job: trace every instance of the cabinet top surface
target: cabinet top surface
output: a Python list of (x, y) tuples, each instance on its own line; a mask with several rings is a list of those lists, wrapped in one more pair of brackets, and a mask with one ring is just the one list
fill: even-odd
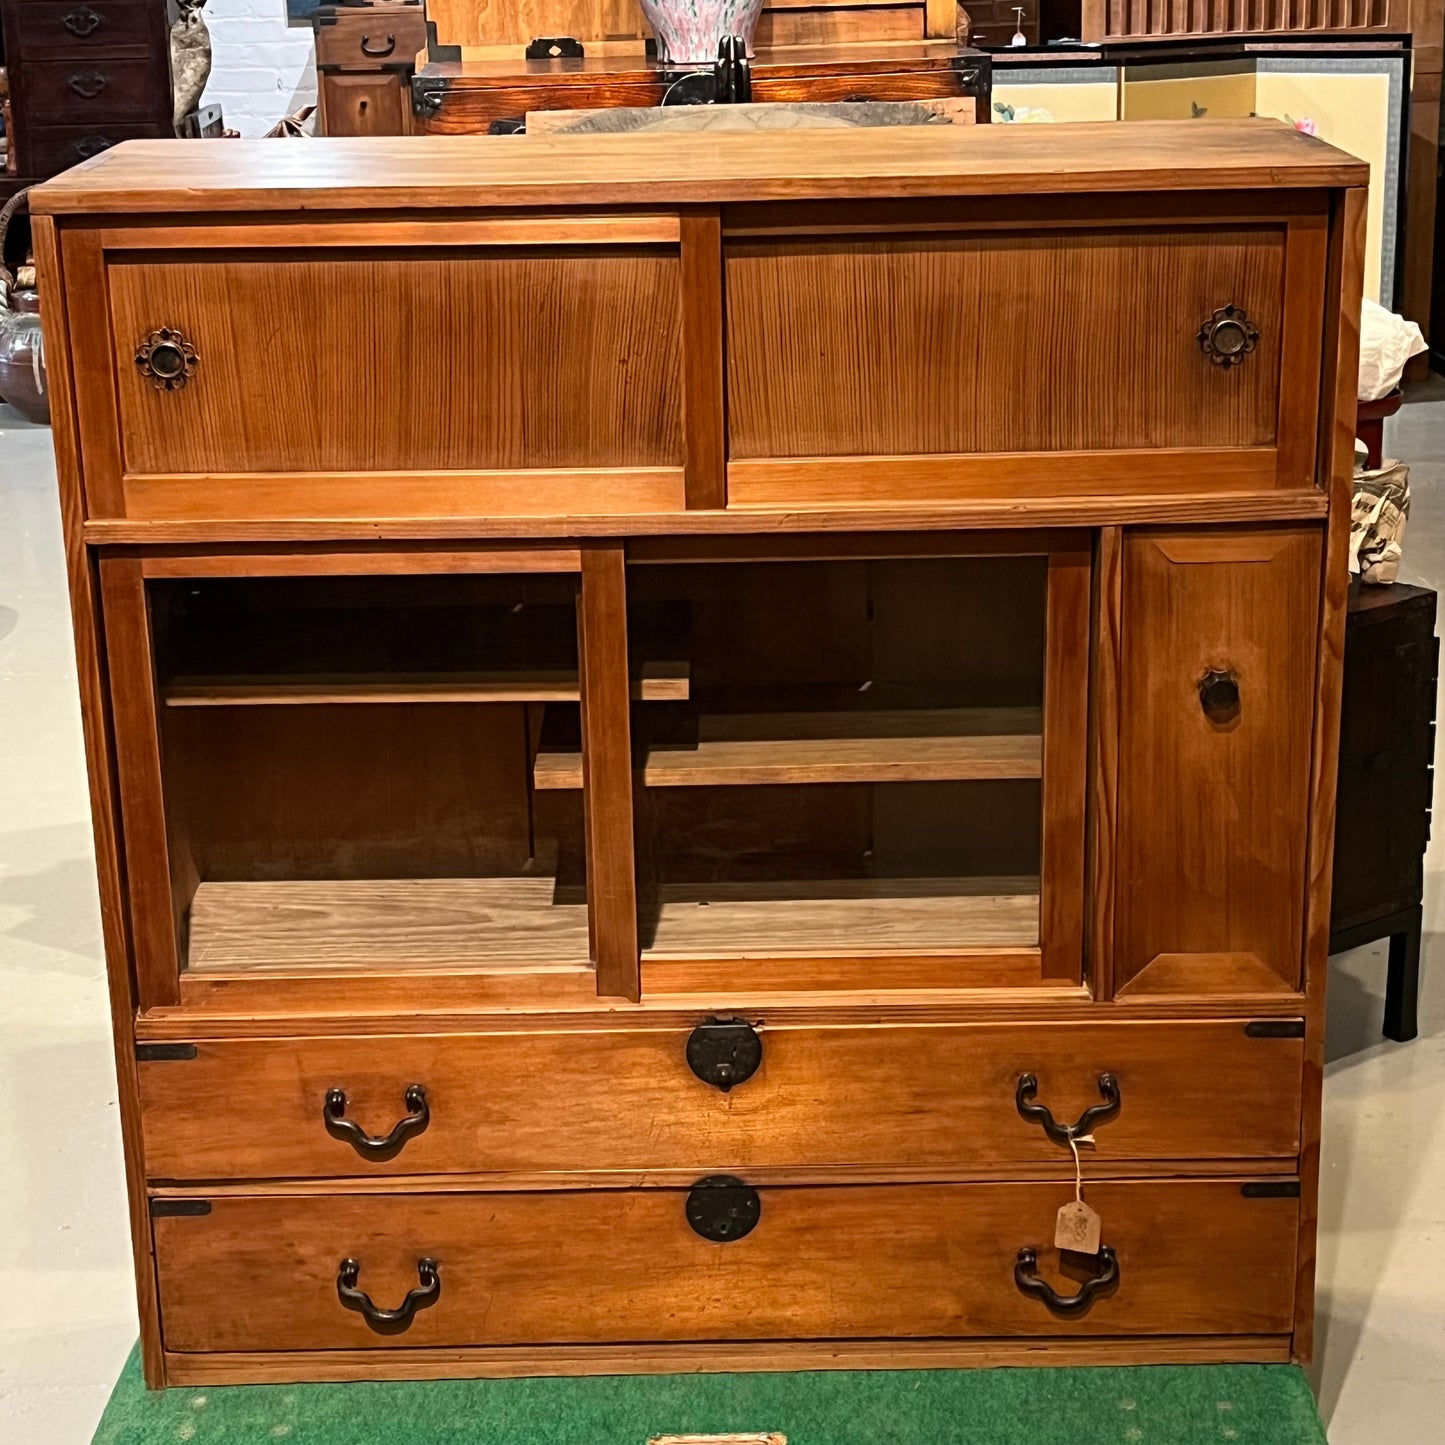
[(44, 184), (30, 195), (31, 210), (42, 213), (258, 211), (711, 203), (1043, 193), (1361, 186), (1368, 182), (1368, 165), (1279, 121), (1244, 119), (1011, 126), (888, 128), (832, 131), (824, 138), (811, 131), (523, 137), (424, 137), (125, 142)]

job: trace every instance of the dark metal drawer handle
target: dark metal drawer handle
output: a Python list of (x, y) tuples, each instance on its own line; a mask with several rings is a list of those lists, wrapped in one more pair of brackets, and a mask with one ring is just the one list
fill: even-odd
[(77, 141), (74, 146), (74, 152), (80, 160), (88, 160), (111, 148), (114, 143), (110, 138), (100, 134), (94, 134)]
[(762, 1042), (757, 1030), (743, 1020), (710, 1017), (692, 1031), (686, 1045), (686, 1059), (689, 1067), (698, 1079), (726, 1093), (753, 1076), (762, 1061)]
[(440, 1295), (439, 1263), (434, 1259), (424, 1258), (417, 1262), (419, 1285), (408, 1292), (399, 1307), (390, 1310), (378, 1308), (366, 1293), (356, 1287), (361, 1265), (356, 1259), (348, 1258), (341, 1261), (337, 1278), (337, 1294), (344, 1307), (360, 1312), (374, 1331), (385, 1334), (398, 1333), (408, 1328), (417, 1312), (435, 1303)]
[(1019, 1250), (1014, 1270), (1015, 1281), (1021, 1292), (1040, 1298), (1053, 1313), (1071, 1315), (1082, 1313), (1094, 1297), (1112, 1288), (1118, 1282), (1120, 1275), (1116, 1254), (1112, 1246), (1100, 1246), (1098, 1257), (1099, 1273), (1083, 1282), (1075, 1295), (1061, 1296), (1037, 1274), (1037, 1252), (1028, 1246)]
[(1241, 697), (1237, 677), (1232, 671), (1221, 669), (1209, 669), (1199, 681), (1198, 690), (1202, 708), (1211, 721), (1222, 723), (1232, 721), (1239, 713)]
[(396, 45), (395, 37), (392, 33), (387, 35), (383, 46), (374, 48), (369, 44), (370, 36), (363, 33), (361, 38), (360, 47), (362, 54), (372, 58), (382, 59), (388, 57), (394, 52)]
[(1098, 1088), (1104, 1102), (1088, 1107), (1074, 1124), (1059, 1124), (1048, 1108), (1034, 1100), (1038, 1087), (1037, 1077), (1030, 1072), (1019, 1076), (1016, 1091), (1016, 1106), (1020, 1115), (1027, 1121), (1039, 1124), (1053, 1142), (1064, 1145), (1091, 1133), (1094, 1127), (1114, 1118), (1121, 1110), (1121, 1093), (1117, 1079), (1110, 1073), (1101, 1074), (1098, 1079)]
[(1203, 323), (1197, 334), (1197, 340), (1203, 353), (1212, 363), (1227, 368), (1238, 365), (1248, 353), (1254, 350), (1259, 340), (1259, 332), (1243, 309), (1229, 305), (1215, 310), (1210, 318)]
[(91, 35), (102, 23), (102, 17), (90, 8), (82, 6), (66, 14), (62, 21), (65, 28), (74, 35), (82, 38)]
[(68, 86), (79, 96), (86, 99), (97, 98), (106, 87), (107, 75), (95, 70), (85, 70), (72, 73), (67, 80)]
[(403, 1098), (408, 1112), (385, 1137), (369, 1136), (357, 1123), (344, 1117), (347, 1106), (347, 1094), (339, 1088), (330, 1089), (325, 1096), (323, 1118), (327, 1131), (335, 1137), (350, 1143), (362, 1156), (375, 1161), (384, 1161), (395, 1156), (409, 1139), (424, 1130), (429, 1122), (429, 1109), (425, 1088), (419, 1084), (412, 1084), (406, 1090)]

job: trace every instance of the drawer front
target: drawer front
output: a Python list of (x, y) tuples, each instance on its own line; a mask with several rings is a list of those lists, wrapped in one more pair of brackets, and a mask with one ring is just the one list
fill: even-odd
[(34, 115), (61, 114), (75, 122), (105, 122), (167, 116), (170, 102), (156, 95), (156, 68), (147, 61), (101, 59), (85, 55), (73, 60), (38, 62), (25, 68), (26, 100)]
[(662, 83), (616, 81), (594, 84), (496, 86), (449, 86), (443, 81), (423, 82), (413, 117), (413, 130), (426, 134), (488, 134), (496, 122), (522, 122), (529, 112), (548, 110), (593, 109), (607, 107), (645, 107), (659, 105), (666, 88)]
[(18, 59), (61, 58), (86, 58), (101, 55), (145, 57), (165, 22), (158, 22), (159, 8), (142, 0), (52, 0), (31, 0), (14, 6), (12, 22)]
[[(193, 1058), (141, 1061), (140, 1072), (147, 1169), (151, 1179), (273, 1178), (457, 1172), (597, 1172), (646, 1170), (713, 1171), (841, 1166), (985, 1171), (1068, 1164), (1070, 1149), (1018, 1108), (1020, 1078), (1033, 1074), (1038, 1086), (1024, 1102), (1044, 1106), (1062, 1124), (1118, 1098), (1095, 1128), (1090, 1161), (1289, 1158), (1298, 1153), (1303, 1044), (1299, 1038), (1261, 1037), (1242, 1020), (1179, 1023), (765, 1028), (757, 1032), (756, 1072), (726, 1091), (693, 1073), (688, 1046), (705, 1074), (711, 1039), (747, 1058), (747, 1038), (671, 1029), (201, 1042)], [(331, 1090), (345, 1094), (341, 1118), (379, 1140), (417, 1111), (406, 1100), (413, 1085), (425, 1091), (426, 1126), (405, 1125), (394, 1151), (357, 1147), (353, 1129), (325, 1116)]]
[(410, 67), (426, 44), (425, 13), (421, 5), (405, 6), (369, 6), (360, 11), (335, 10), (329, 15), (318, 18), (315, 28), (316, 60), (319, 67), (341, 66), (356, 69), (378, 70), (383, 67)]
[(406, 134), (408, 130), (407, 91), (403, 77), (387, 72), (327, 72), (318, 74), (318, 87), (322, 116), (323, 133), (329, 136), (369, 136)]
[[(755, 1193), (672, 1189), (535, 1193), (216, 1197), (205, 1214), (165, 1215), (153, 1221), (166, 1348), (183, 1352), (649, 1341), (1186, 1334), (1282, 1334), (1292, 1327), (1299, 1200), (1231, 1181), (1100, 1184), (1088, 1191), (1115, 1265), (1062, 1263), (1052, 1244), (1057, 1210), (1072, 1197), (1072, 1185), (1052, 1183), (765, 1188)], [(1065, 1298), (1093, 1275), (1117, 1273), (1077, 1314), (1058, 1313), (1015, 1279), (1022, 1249), (1035, 1250), (1034, 1272)], [(360, 1300), (342, 1304), (337, 1279), (349, 1259), (345, 1282), (380, 1309), (396, 1310), (413, 1289), (422, 1293), (405, 1327), (381, 1332), (369, 1323)], [(715, 1237), (731, 1210), (733, 1238)], [(436, 1262), (434, 1284), (421, 1260)]]
[[(730, 502), (749, 504), (951, 497), (1040, 488), (1066, 493), (1182, 489), (1200, 491), (1313, 485), (1315, 403), (1310, 375), (1291, 373), (1289, 395), (1281, 405), (1281, 357), (1305, 356), (1305, 373), (1313, 373), (1324, 272), (1312, 269), (1306, 304), (1286, 300), (1287, 249), (1295, 243), (1287, 222), (944, 231), (919, 208), (919, 232), (827, 237), (770, 235), (766, 213), (725, 243)], [(1307, 271), (1321, 258), (1310, 231), (1295, 261)], [(799, 223), (781, 216), (772, 229)]]
[(86, 125), (48, 126), (33, 127), (26, 132), (27, 167), (39, 175), (55, 175), (125, 140), (157, 136), (156, 125), (98, 119)]
[[(897, 102), (955, 98), (967, 95), (972, 103), (973, 78), (952, 70), (928, 70), (911, 72), (871, 73), (851, 75), (777, 76), (754, 73), (751, 84), (753, 101), (805, 103), (856, 101)], [(973, 108), (971, 103), (960, 115), (964, 124), (971, 120)]]
[(1289, 993), (1300, 985), (1319, 604), (1322, 528), (1297, 527), (1253, 530), (1197, 529), (1190, 532), (1135, 532), (1123, 545), (1119, 716), (1118, 837), (1114, 975), (1116, 989), (1127, 996)]
[(285, 225), (275, 233), (297, 244), (193, 257), (186, 246), (126, 249), (124, 234), (102, 253), (109, 302), (111, 387), (82, 385), (81, 407), (117, 413), (119, 454), (86, 463), (93, 509), (108, 510), (101, 492), (119, 491), (126, 516), (197, 518), (464, 514), (655, 510), (681, 506), (680, 271), (676, 216), (419, 222), (411, 231), (437, 243), (398, 248), (394, 227), (342, 227), (370, 244), (328, 247), (324, 226)]

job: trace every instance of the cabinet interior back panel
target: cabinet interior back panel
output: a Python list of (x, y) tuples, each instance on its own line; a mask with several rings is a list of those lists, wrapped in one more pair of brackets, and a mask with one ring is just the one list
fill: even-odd
[[(1276, 442), (1285, 230), (1278, 225), (1239, 225), (1206, 231), (1149, 229), (910, 235), (839, 240), (772, 240), (732, 244), (726, 252), (729, 447), (732, 458), (1266, 446)], [(1235, 367), (1214, 365), (1203, 355), (1196, 335), (1215, 309), (1241, 305), (1260, 333), (1257, 348)]]
[[(128, 473), (392, 471), (668, 466), (682, 461), (678, 393), (680, 283), (677, 254), (660, 248), (569, 248), (479, 253), (433, 249), (385, 253), (331, 251), (314, 260), (277, 252), (157, 260), (125, 252), (108, 270), (125, 465)], [(195, 374), (184, 389), (168, 392), (152, 387), (134, 365), (135, 346), (157, 327), (181, 328), (200, 356)]]

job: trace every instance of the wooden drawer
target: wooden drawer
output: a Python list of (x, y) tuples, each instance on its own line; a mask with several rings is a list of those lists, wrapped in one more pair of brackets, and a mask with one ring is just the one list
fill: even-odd
[(423, 6), (417, 5), (368, 6), (357, 11), (334, 7), (317, 16), (314, 24), (317, 67), (323, 71), (335, 68), (376, 71), (386, 68), (411, 69), (418, 55), (426, 46), (426, 22)]
[[(153, 1222), (164, 1339), (170, 1351), (235, 1351), (583, 1342), (1182, 1334), (1271, 1335), (1291, 1329), (1299, 1206), (1292, 1184), (1221, 1181), (1100, 1184), (1089, 1189), (1118, 1277), (1075, 1314), (1058, 1313), (1016, 1281), (1020, 1250), (1036, 1250), (1036, 1273), (1066, 1297), (1100, 1269), (1100, 1261), (1062, 1262), (1052, 1243), (1057, 1209), (1072, 1196), (1072, 1185), (1055, 1183), (768, 1188), (724, 1196), (714, 1189), (465, 1194), (396, 1193), (213, 1198), (203, 1214), (193, 1201), (163, 1201)], [(381, 1309), (394, 1309), (421, 1283), (420, 1260), (436, 1261), (438, 1291), (403, 1327), (380, 1332), (337, 1296), (343, 1260), (356, 1263), (354, 1285)], [(703, 1236), (732, 1205), (736, 1235), (723, 1242)]]
[(406, 134), (409, 129), (408, 94), (404, 78), (386, 71), (325, 71), (318, 74), (318, 93), (322, 116), (322, 132), (329, 136), (386, 135)]
[[(835, 1166), (879, 1170), (915, 1168), (981, 1173), (1068, 1164), (1070, 1151), (1017, 1109), (1019, 1079), (1034, 1074), (1037, 1101), (1066, 1123), (1104, 1102), (1101, 1075), (1115, 1077), (1120, 1104), (1117, 1116), (1098, 1124), (1089, 1160), (1286, 1159), (1298, 1153), (1303, 1044), (1276, 1025), (1225, 1021), (1138, 1024), (781, 1027), (761, 1029), (758, 1072), (725, 1092), (695, 1076), (688, 1063), (689, 1030), (663, 1029), (224, 1041), (196, 1044), (194, 1058), (143, 1058), (139, 1068), (148, 1176), (176, 1180), (476, 1172), (533, 1174), (620, 1171), (792, 1170)], [(408, 1114), (407, 1089), (424, 1089), (428, 1123), (386, 1158), (360, 1150), (322, 1116), (329, 1090), (345, 1092), (344, 1118), (383, 1138)]]
[(156, 7), (142, 0), (28, 0), (14, 6), (11, 34), (16, 37), (16, 60), (30, 60), (43, 58), (86, 59), (100, 55), (145, 57), (159, 24)]
[[(591, 215), (386, 223), (288, 224), (248, 229), (246, 249), (203, 250), (241, 237), (228, 227), (109, 230), (76, 264), (107, 298), (108, 337), (96, 334), (98, 377), (77, 360), (81, 409), (94, 419), (97, 448), (86, 460), (87, 487), (95, 514), (153, 518), (469, 515), (668, 510), (682, 505), (680, 224), (676, 215)], [(177, 346), (185, 348), (187, 371), (166, 386), (162, 362), (181, 364)]]
[[(1008, 491), (1012, 495), (1241, 490), (1312, 486), (1323, 230), (1299, 219), (1255, 217), (1231, 222), (1164, 221), (1162, 201), (1130, 200), (1130, 211), (1160, 212), (1159, 225), (1107, 224), (1056, 197), (1057, 224), (1024, 229), (984, 201), (974, 207), (981, 223), (917, 207), (917, 230), (873, 228), (866, 207), (837, 220), (856, 235), (801, 235), (805, 218), (783, 207), (738, 213), (725, 249), (730, 504), (935, 500)], [(1210, 352), (1253, 336), (1251, 348), (1226, 365)], [(1239, 325), (1219, 313), (1231, 306), (1245, 313)]]
[(98, 119), (86, 125), (47, 126), (35, 127), (26, 133), (27, 164), (36, 174), (51, 175), (67, 169), (125, 140), (156, 136), (155, 124), (140, 124), (132, 121), (116, 122)]
[(33, 115), (61, 114), (69, 121), (104, 123), (134, 118), (145, 119), (169, 115), (169, 99), (157, 95), (155, 85), (156, 69), (150, 61), (100, 59), (87, 55), (72, 60), (39, 62), (29, 65), (25, 72), (26, 101)]

